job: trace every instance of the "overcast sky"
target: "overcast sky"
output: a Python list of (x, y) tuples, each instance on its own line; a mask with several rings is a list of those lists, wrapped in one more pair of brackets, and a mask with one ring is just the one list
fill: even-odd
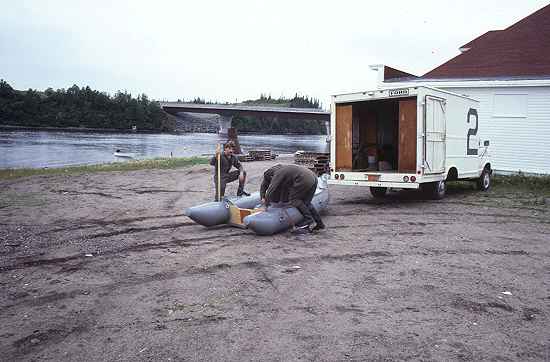
[(256, 0), (210, 1), (101, 1), (51, 1), (0, 0), (0, 77), (17, 89), (67, 88), (74, 84), (112, 93), (124, 89), (135, 95), (142, 92), (157, 100), (171, 100), (199, 97), (222, 102), (232, 102), (256, 98), (262, 93), (276, 97), (300, 94), (319, 98), (327, 108), (330, 94), (376, 88), (376, 73), (368, 68), (370, 64), (385, 64), (417, 75), (421, 75), (457, 55), (459, 46), (490, 30), (503, 29), (546, 5), (549, 1), (488, 0), (438, 1), (302, 1), (294, 0), (260, 1)]

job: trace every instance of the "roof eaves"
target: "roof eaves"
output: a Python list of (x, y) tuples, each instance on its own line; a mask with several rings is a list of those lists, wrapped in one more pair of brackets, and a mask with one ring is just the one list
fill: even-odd
[(531, 76), (508, 76), (486, 77), (444, 77), (439, 78), (433, 77), (423, 77), (415, 79), (411, 79), (420, 82), (422, 81), (435, 82), (444, 82), (471, 81), (503, 81), (526, 80), (546, 80), (550, 79), (550, 75), (535, 75)]

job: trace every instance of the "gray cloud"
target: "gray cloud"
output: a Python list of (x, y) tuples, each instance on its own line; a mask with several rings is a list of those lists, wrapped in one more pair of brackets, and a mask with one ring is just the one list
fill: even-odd
[(156, 99), (170, 99), (200, 97), (221, 101), (232, 101), (256, 97), (261, 93), (290, 96), (297, 92), (319, 98), (327, 105), (329, 95), (340, 92), (375, 88), (375, 74), (368, 68), (368, 64), (383, 63), (420, 75), (458, 54), (458, 47), (488, 30), (504, 28), (546, 5), (548, 1), (437, 1), (427, 0), (418, 2), (402, 1), (377, 2), (355, 1), (244, 1), (116, 1), (77, 2), (73, 1), (0, 1), (0, 76), (17, 88), (67, 88), (74, 83), (113, 93), (118, 90), (127, 90), (135, 94), (143, 92)]

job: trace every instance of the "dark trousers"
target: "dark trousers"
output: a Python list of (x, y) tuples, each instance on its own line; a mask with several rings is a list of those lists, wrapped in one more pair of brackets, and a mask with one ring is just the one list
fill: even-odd
[(289, 198), (290, 204), (298, 209), (302, 214), (304, 218), (300, 224), (301, 225), (307, 225), (313, 223), (313, 221), (320, 223), (322, 222), (319, 214), (316, 209), (312, 206), (311, 202), (315, 194), (317, 187), (318, 180), (316, 178), (313, 185), (307, 188), (300, 188), (294, 187), (289, 190)]
[[(220, 193), (222, 200), (224, 196), (227, 183), (233, 182), (239, 178), (240, 172), (239, 170), (234, 170), (230, 172), (221, 175), (220, 186)], [(218, 198), (218, 182), (217, 175), (214, 176), (215, 192), (215, 201), (219, 201)], [(244, 189), (244, 180), (239, 182), (237, 194), (239, 196), (241, 195)], [(243, 172), (246, 179), (246, 171)]]

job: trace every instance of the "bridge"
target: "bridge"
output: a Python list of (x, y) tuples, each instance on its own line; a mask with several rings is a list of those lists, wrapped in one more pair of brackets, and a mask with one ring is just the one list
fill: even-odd
[(295, 120), (313, 120), (324, 121), (327, 130), (327, 134), (330, 134), (330, 112), (322, 110), (307, 108), (272, 107), (258, 106), (236, 105), (201, 104), (173, 102), (161, 102), (160, 105), (164, 111), (175, 116), (181, 113), (201, 113), (216, 114), (220, 116), (219, 123), (220, 127), (219, 134), (228, 134), (231, 126), (233, 116), (261, 116), (282, 117)]

